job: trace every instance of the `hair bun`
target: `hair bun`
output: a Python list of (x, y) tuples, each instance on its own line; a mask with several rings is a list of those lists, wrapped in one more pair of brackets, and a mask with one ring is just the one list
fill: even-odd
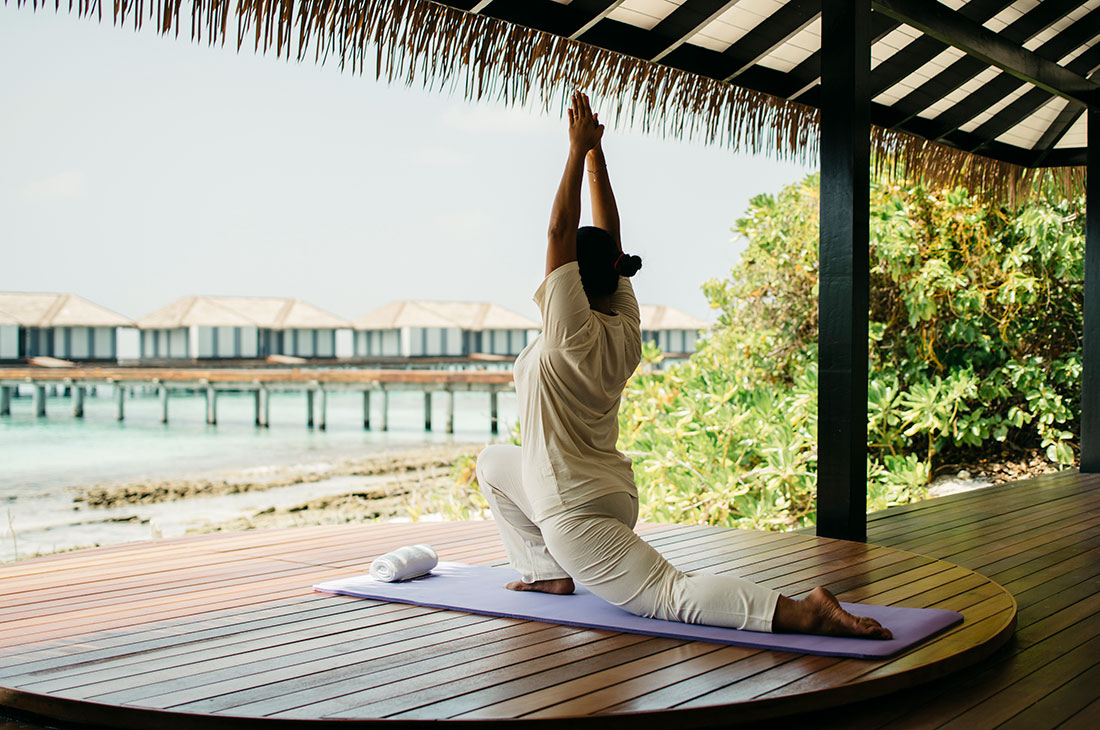
[(615, 267), (617, 273), (622, 276), (631, 277), (637, 273), (642, 267), (642, 261), (640, 257), (635, 255), (623, 254), (617, 261)]

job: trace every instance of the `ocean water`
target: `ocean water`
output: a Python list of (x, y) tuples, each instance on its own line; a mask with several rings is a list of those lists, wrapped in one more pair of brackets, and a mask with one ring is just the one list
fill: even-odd
[[(362, 428), (362, 396), (358, 393), (329, 393), (326, 431), (306, 427), (306, 394), (273, 392), (270, 405), (270, 428), (255, 428), (252, 394), (218, 393), (218, 425), (205, 424), (205, 398), (201, 395), (172, 394), (169, 406), (169, 424), (160, 424), (160, 403), (155, 393), (138, 391), (126, 397), (124, 421), (117, 422), (113, 388), (100, 386), (97, 397), (85, 397), (85, 418), (73, 418), (70, 398), (48, 397), (46, 418), (36, 418), (30, 396), (13, 399), (11, 416), (0, 416), (0, 561), (59, 549), (181, 534), (198, 520), (229, 519), (271, 506), (285, 506), (349, 489), (340, 479), (246, 494), (194, 499), (183, 502), (88, 510), (72, 500), (79, 488), (103, 482), (154, 480), (291, 466), (302, 469), (412, 446), (439, 443), (486, 443), (493, 439), (489, 427), (490, 406), (488, 393), (455, 393), (455, 434), (445, 434), (446, 402), (443, 393), (433, 396), (433, 432), (424, 431), (422, 392), (391, 392), (388, 432), (381, 432), (381, 396), (372, 396), (372, 431)], [(500, 438), (505, 438), (517, 417), (514, 392), (499, 393)]]

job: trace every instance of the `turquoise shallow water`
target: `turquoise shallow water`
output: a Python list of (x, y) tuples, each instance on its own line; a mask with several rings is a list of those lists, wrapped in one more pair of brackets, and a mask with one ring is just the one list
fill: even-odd
[[(389, 432), (376, 431), (381, 419), (381, 397), (372, 399), (372, 431), (362, 429), (362, 396), (355, 393), (329, 393), (327, 431), (307, 429), (304, 393), (274, 393), (271, 402), (271, 428), (255, 428), (252, 394), (221, 393), (218, 399), (218, 425), (205, 424), (205, 398), (200, 395), (172, 395), (168, 425), (160, 424), (160, 404), (154, 393), (127, 396), (124, 421), (117, 422), (112, 389), (100, 387), (98, 397), (85, 398), (85, 419), (74, 419), (69, 398), (51, 396), (47, 403), (47, 418), (35, 418), (30, 397), (13, 399), (11, 416), (0, 417), (0, 561), (61, 547), (149, 538), (148, 520), (158, 518), (154, 508), (112, 511), (79, 509), (72, 499), (76, 488), (101, 482), (182, 477), (276, 466), (324, 464), (412, 446), (436, 443), (489, 441), (489, 396), (484, 393), (456, 393), (455, 435), (444, 434), (446, 400), (441, 393), (433, 398), (433, 432), (423, 429), (423, 396), (420, 392), (391, 393)], [(225, 504), (220, 517), (262, 508), (279, 500), (314, 497), (315, 492), (284, 490), (257, 501), (254, 497)], [(502, 438), (517, 418), (514, 393), (501, 393), (498, 404)], [(104, 523), (104, 519), (125, 518), (131, 515), (139, 516), (146, 524)]]

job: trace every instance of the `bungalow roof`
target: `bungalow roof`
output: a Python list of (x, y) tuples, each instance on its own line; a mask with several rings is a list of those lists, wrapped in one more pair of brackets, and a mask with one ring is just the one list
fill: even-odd
[(481, 302), (396, 301), (392, 302), (353, 321), (354, 328), (361, 330), (392, 329), (407, 327), (429, 327), (456, 328), (468, 330), (515, 329), (539, 329), (539, 323), (493, 303)]
[(640, 305), (641, 329), (646, 331), (659, 330), (697, 330), (708, 329), (710, 325), (704, 321), (680, 310), (666, 305)]
[(161, 309), (140, 318), (137, 323), (141, 329), (154, 329), (199, 326), (252, 326), (268, 329), (307, 329), (311, 328), (330, 329), (350, 327), (349, 322), (299, 299), (225, 296), (194, 296), (182, 298)]
[(28, 293), (9, 292), (0, 294), (0, 316), (5, 323), (37, 327), (82, 326), (103, 326), (107, 327), (130, 326), (134, 324), (131, 320), (106, 308), (74, 294), (44, 293)]

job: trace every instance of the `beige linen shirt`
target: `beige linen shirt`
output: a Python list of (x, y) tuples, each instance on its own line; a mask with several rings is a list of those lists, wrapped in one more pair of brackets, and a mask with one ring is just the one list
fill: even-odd
[(542, 314), (543, 330), (518, 356), (514, 369), (522, 442), (522, 478), (536, 522), (566, 509), (612, 493), (625, 492), (637, 497), (630, 460), (617, 450), (618, 412), (622, 391), (641, 359), (640, 311), (629, 279), (621, 277), (611, 301), (612, 316), (590, 309), (576, 261), (558, 267), (545, 278), (533, 297)]

